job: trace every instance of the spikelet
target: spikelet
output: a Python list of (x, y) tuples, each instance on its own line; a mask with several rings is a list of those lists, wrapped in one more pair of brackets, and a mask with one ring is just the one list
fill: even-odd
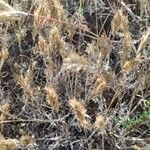
[(119, 31), (128, 32), (128, 18), (127, 17), (123, 15), (123, 13), (122, 9), (119, 9), (115, 14), (113, 19), (111, 23), (112, 31), (114, 33)]
[(27, 13), (19, 11), (17, 11), (11, 7), (11, 6), (4, 2), (5, 1), (0, 0), (0, 22), (11, 21), (18, 20), (28, 15)]
[(77, 54), (75, 53), (71, 53), (67, 56), (69, 57), (64, 58), (63, 65), (64, 66), (62, 66), (64, 70), (68, 70), (72, 72), (77, 72), (81, 70), (85, 70), (83, 71), (87, 70), (88, 66), (88, 64), (86, 60), (87, 59), (85, 59)]
[(47, 103), (51, 106), (51, 109), (55, 111), (57, 114), (59, 110), (59, 105), (58, 96), (55, 89), (49, 86), (47, 86), (46, 85), (45, 90), (47, 94), (47, 98), (46, 96)]
[(150, 44), (150, 27), (148, 27), (147, 32), (146, 30), (145, 34), (142, 35), (144, 36), (142, 36), (138, 50), (139, 53), (141, 50), (142, 49), (148, 44)]
[(19, 141), (16, 139), (7, 139), (1, 138), (0, 141), (0, 150), (16, 150), (19, 145)]
[(73, 111), (75, 115), (75, 117), (81, 126), (85, 128), (89, 128), (90, 127), (90, 123), (89, 122), (86, 118), (90, 118), (89, 117), (86, 113), (87, 111), (83, 103), (79, 101), (74, 98), (74, 99), (69, 100), (69, 105)]
[(141, 63), (142, 59), (141, 61), (141, 54), (138, 54), (136, 57), (130, 60), (125, 61), (125, 62), (122, 66), (122, 70), (126, 72), (127, 73), (132, 70), (133, 70), (134, 67), (140, 63)]
[(100, 130), (104, 130), (106, 127), (107, 121), (106, 123), (106, 118), (103, 116), (99, 114), (98, 114), (95, 121), (94, 126), (95, 124), (96, 129)]
[(91, 94), (93, 96), (97, 96), (97, 95), (102, 93), (106, 88), (110, 80), (112, 75), (110, 74), (111, 75), (107, 75), (107, 77), (103, 75), (101, 75), (97, 78), (95, 83), (94, 86), (93, 90)]

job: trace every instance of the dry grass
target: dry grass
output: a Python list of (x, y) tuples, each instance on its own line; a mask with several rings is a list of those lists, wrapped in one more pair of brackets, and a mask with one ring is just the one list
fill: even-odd
[[(9, 5), (3, 1), (0, 1), (0, 79), (0, 150), (13, 150), (17, 149), (42, 150), (57, 150), (61, 149), (82, 150), (112, 150), (133, 149), (138, 150), (143, 149), (149, 146), (150, 129), (149, 118), (150, 80), (149, 76), (150, 70), (150, 29), (149, 16), (150, 8), (148, 0), (138, 1), (134, 0), (114, 1), (104, 0), (96, 1), (72, 0), (68, 1), (58, 0), (54, 0), (20, 1), (14, 0)], [(19, 11), (17, 10), (18, 5)]]

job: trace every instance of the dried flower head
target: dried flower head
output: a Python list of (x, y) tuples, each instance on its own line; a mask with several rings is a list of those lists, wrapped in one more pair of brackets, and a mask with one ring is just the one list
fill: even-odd
[(52, 110), (56, 111), (58, 114), (59, 109), (59, 105), (58, 96), (55, 89), (49, 86), (47, 86), (46, 85), (45, 90), (47, 94), (47, 98), (46, 96), (47, 103), (51, 106)]
[(74, 98), (74, 99), (69, 100), (69, 104), (75, 115), (75, 117), (78, 121), (80, 125), (86, 128), (89, 128), (90, 125), (86, 118), (90, 118), (89, 117), (86, 113), (87, 111), (84, 105), (81, 101), (79, 101)]

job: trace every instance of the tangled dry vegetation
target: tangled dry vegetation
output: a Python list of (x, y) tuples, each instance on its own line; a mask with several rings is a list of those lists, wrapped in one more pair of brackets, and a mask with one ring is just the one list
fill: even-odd
[(149, 0), (81, 0), (23, 0), (21, 1), (15, 0), (0, 1), (0, 89), (0, 150), (71, 150), (146, 150), (150, 149), (150, 4)]

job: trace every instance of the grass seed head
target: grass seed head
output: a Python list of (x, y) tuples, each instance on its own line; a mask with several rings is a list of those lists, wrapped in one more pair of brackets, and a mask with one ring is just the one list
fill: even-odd
[(75, 53), (71, 53), (65, 58), (64, 59), (63, 64), (63, 68), (64, 70), (68, 70), (72, 72), (77, 72), (81, 70), (85, 70), (83, 71), (87, 70), (88, 66), (88, 63), (85, 58), (82, 57)]
[(47, 39), (43, 39), (45, 38), (41, 35), (39, 35), (39, 39), (37, 45), (36, 45), (39, 53), (41, 54), (39, 55), (44, 55), (42, 56), (47, 57), (49, 54), (49, 48), (50, 50), (49, 43), (45, 40)]
[(35, 142), (33, 138), (31, 136), (27, 135), (23, 135), (20, 139), (21, 140), (19, 140), (21, 144), (26, 145), (31, 145)]
[(16, 150), (19, 145), (19, 141), (16, 139), (5, 139), (1, 138), (0, 141), (0, 150)]
[(29, 97), (27, 98), (33, 99), (33, 91), (30, 85), (30, 81), (31, 83), (30, 78), (27, 78), (30, 76), (26, 76), (24, 77), (23, 75), (19, 75), (15, 74), (15, 78), (23, 90), (26, 95)]
[(106, 123), (107, 125), (106, 118), (105, 117), (101, 115), (97, 115), (95, 122), (95, 126), (98, 130), (102, 130), (106, 128)]
[(106, 77), (107, 76), (101, 75), (96, 79), (93, 90), (91, 94), (92, 96), (96, 96), (105, 90), (111, 78), (111, 75)]
[(127, 17), (123, 15), (123, 13), (122, 9), (119, 9), (115, 14), (113, 19), (111, 23), (112, 31), (114, 33), (119, 31), (128, 32), (128, 18)]
[(51, 86), (46, 86), (45, 89), (47, 96), (46, 97), (47, 103), (51, 106), (52, 110), (56, 111), (58, 114), (59, 109), (59, 105), (58, 96), (54, 88), (50, 87)]
[(50, 17), (51, 13), (49, 8), (48, 5), (49, 7), (47, 0), (38, 0), (36, 4), (37, 5), (35, 10), (34, 23), (34, 28), (37, 30), (39, 30), (43, 28), (47, 20), (40, 16)]
[(140, 63), (141, 63), (142, 59), (141, 61), (141, 54), (138, 54), (136, 57), (130, 60), (125, 61), (122, 67), (123, 71), (125, 71), (127, 73), (132, 70), (133, 70), (134, 67)]
[(82, 127), (89, 128), (90, 125), (86, 118), (88, 117), (89, 119), (89, 117), (86, 113), (87, 111), (83, 103), (79, 101), (74, 98), (74, 99), (69, 100), (69, 105), (73, 111), (75, 115), (75, 117), (78, 121), (79, 123)]
[(106, 32), (103, 32), (101, 36), (98, 40), (98, 43), (101, 55), (101, 59), (103, 60), (109, 52), (111, 49), (111, 42), (109, 38), (107, 37)]

